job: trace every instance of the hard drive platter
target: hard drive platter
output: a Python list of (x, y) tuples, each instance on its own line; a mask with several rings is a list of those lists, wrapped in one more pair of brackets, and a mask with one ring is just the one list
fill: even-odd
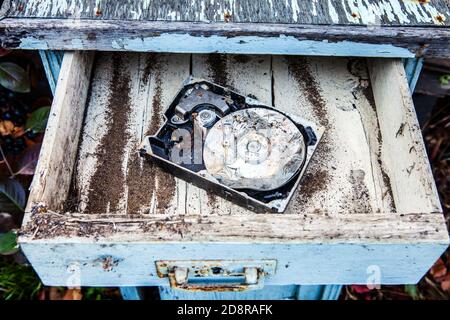
[(252, 98), (241, 95), (229, 89), (207, 81), (190, 77), (179, 92), (164, 114), (165, 121), (154, 136), (145, 137), (140, 148), (140, 154), (159, 165), (164, 169), (178, 177), (242, 206), (257, 212), (283, 212), (293, 195), (323, 133), (323, 128), (298, 117), (281, 112)]

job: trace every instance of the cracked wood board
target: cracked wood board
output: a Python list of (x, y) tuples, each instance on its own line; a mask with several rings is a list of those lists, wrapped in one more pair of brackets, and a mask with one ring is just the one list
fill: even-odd
[[(87, 134), (101, 142), (111, 131), (105, 117), (112, 98), (119, 103), (116, 116), (120, 116), (117, 130), (123, 133), (122, 127), (128, 128), (126, 136), (113, 143), (117, 172), (127, 173), (133, 143), (155, 119), (152, 108), (169, 103), (179, 86), (176, 82), (191, 71), (213, 78), (220, 75), (229, 85), (256, 92), (259, 99), (267, 99), (283, 110), (293, 110), (318, 121), (327, 121), (333, 125), (327, 143), (331, 159), (319, 155), (320, 167), (330, 169), (333, 158), (339, 158), (337, 172), (331, 174), (329, 185), (303, 202), (293, 203), (286, 214), (255, 214), (249, 211), (235, 211), (235, 206), (223, 200), (211, 207), (206, 192), (193, 188), (183, 181), (162, 179), (151, 186), (156, 189), (155, 197), (148, 195), (149, 208), (156, 208), (151, 214), (126, 212), (129, 205), (125, 185), (115, 203), (119, 210), (99, 213), (65, 212), (61, 210), (69, 185), (67, 178), (62, 179), (58, 191), (61, 197), (53, 198), (50, 192), (41, 192), (42, 184), (34, 182), (24, 224), (19, 240), (25, 253), (46, 284), (61, 285), (70, 277), (66, 268), (78, 262), (82, 285), (160, 285), (165, 283), (154, 274), (154, 261), (158, 259), (276, 259), (280, 267), (267, 284), (284, 284), (365, 283), (371, 266), (381, 267), (382, 283), (415, 283), (448, 246), (448, 235), (415, 116), (401, 61), (393, 60), (369, 60), (371, 88), (367, 86), (368, 80), (365, 61), (351, 59), (264, 57), (221, 57), (218, 70), (226, 71), (226, 77), (212, 67), (208, 61), (217, 67), (217, 57), (182, 55), (115, 54), (103, 53), (97, 55), (79, 152), (87, 157), (98, 157), (82, 145), (90, 140)], [(67, 136), (67, 129), (59, 124), (65, 117), (63, 111), (79, 100), (69, 98), (80, 95), (65, 82), (59, 80), (55, 101), (65, 97), (67, 104), (54, 103), (52, 112), (61, 116), (50, 118), (49, 135), (62, 141), (76, 137), (77, 127)], [(62, 174), (45, 168), (57, 167), (58, 161), (66, 161), (65, 166), (73, 166), (72, 157), (60, 157), (56, 151), (39, 162), (38, 169), (49, 181), (52, 175)], [(64, 59), (62, 78), (83, 69), (74, 63), (86, 64), (81, 53), (68, 53)], [(90, 165), (80, 166), (78, 161), (78, 168), (72, 180), (88, 181)], [(156, 200), (170, 185), (176, 191), (162, 209)], [(349, 201), (355, 194), (354, 183), (364, 186), (364, 201)], [(74, 190), (90, 190), (75, 182), (69, 195), (75, 195)], [(349, 177), (349, 170), (364, 170), (367, 174)], [(110, 188), (108, 181), (96, 180), (97, 187)], [(200, 195), (192, 207), (186, 204), (196, 193)], [(45, 138), (44, 148), (55, 144), (53, 138)], [(105, 269), (102, 261), (116, 261), (113, 267)], [(161, 79), (168, 79), (168, 86), (157, 86)], [(350, 138), (355, 139), (343, 146), (341, 139)], [(399, 156), (397, 150), (408, 150), (408, 154)], [(372, 90), (375, 104), (365, 90)], [(42, 181), (42, 175), (37, 175), (34, 181)], [(108, 210), (108, 202), (105, 197), (103, 206)], [(84, 168), (88, 175), (80, 179)], [(408, 169), (415, 158), (413, 171)], [(76, 152), (74, 148), (69, 150), (74, 157)], [(351, 202), (351, 206), (336, 206)], [(144, 182), (139, 187), (148, 188)], [(367, 212), (367, 202), (372, 210)], [(256, 71), (257, 77), (250, 77)]]
[(415, 0), (358, 0), (333, 1), (329, 0), (309, 1), (292, 0), (288, 1), (219, 1), (195, 0), (190, 2), (182, 1), (146, 1), (132, 0), (128, 2), (80, 0), (33, 0), (25, 2), (18, 0), (4, 0), (0, 13), (4, 18), (0, 23), (0, 46), (7, 48), (33, 49), (162, 52), (277, 54), (334, 56), (397, 57), (409, 58), (425, 56), (449, 57), (450, 53), (448, 28), (450, 21), (446, 0), (419, 1)]

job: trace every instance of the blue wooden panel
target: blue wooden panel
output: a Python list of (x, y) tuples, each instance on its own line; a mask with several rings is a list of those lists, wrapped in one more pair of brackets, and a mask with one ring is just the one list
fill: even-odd
[(125, 300), (143, 300), (142, 290), (138, 287), (121, 287), (120, 290), (122, 297)]
[(173, 289), (167, 286), (159, 287), (160, 297), (163, 300), (287, 300), (285, 299), (291, 300), (296, 299), (297, 296), (298, 286), (294, 285), (288, 285), (286, 286), (265, 286), (263, 289), (243, 292), (190, 292)]
[(263, 289), (259, 290), (244, 292), (189, 292), (171, 289), (170, 287), (164, 286), (159, 288), (160, 296), (162, 300), (246, 300), (337, 300), (340, 294), (342, 287), (341, 285), (306, 285), (302, 286), (292, 285), (288, 285), (284, 286), (265, 286)]
[(341, 290), (343, 286), (341, 285), (306, 285), (302, 286), (298, 286), (297, 300), (338, 300)]
[(51, 90), (54, 95), (56, 86), (61, 66), (64, 53), (63, 51), (52, 51), (40, 50), (39, 53), (41, 58)]
[(408, 82), (411, 92), (414, 92), (417, 82), (423, 66), (423, 58), (407, 58), (409, 59), (405, 59), (404, 66), (405, 64), (405, 71), (408, 81)]
[[(231, 37), (214, 35), (206, 37), (200, 37), (184, 34), (165, 33), (155, 37), (122, 38), (113, 41), (106, 46), (99, 47), (103, 51), (120, 51), (153, 52), (194, 53), (255, 54), (303, 55), (322, 56), (339, 56), (401, 58), (414, 58), (415, 53), (406, 48), (396, 46), (389, 44), (375, 44), (346, 41), (333, 42), (310, 40), (300, 40), (293, 36), (281, 35), (277, 37), (239, 36)], [(46, 40), (42, 40), (32, 37), (28, 37), (21, 40), (20, 49), (44, 51), (50, 47)], [(67, 50), (94, 49), (81, 47), (82, 40), (73, 38), (71, 42), (63, 48)]]

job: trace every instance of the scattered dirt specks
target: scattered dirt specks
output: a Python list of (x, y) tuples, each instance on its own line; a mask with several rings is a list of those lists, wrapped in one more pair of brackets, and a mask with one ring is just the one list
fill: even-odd
[(368, 213), (372, 212), (372, 208), (370, 204), (370, 198), (368, 189), (365, 183), (365, 172), (362, 170), (350, 170), (349, 180), (352, 185), (353, 193), (351, 197), (351, 202), (354, 207), (355, 212), (364, 213)]
[(128, 73), (123, 71), (124, 65), (121, 54), (114, 54), (113, 59), (113, 75), (109, 85), (110, 91), (106, 118), (107, 120), (107, 132), (101, 140), (100, 146), (96, 153), (97, 163), (96, 170), (92, 176), (90, 184), (89, 201), (87, 204), (86, 212), (93, 213), (102, 213), (106, 212), (109, 204), (109, 211), (113, 212), (118, 210), (119, 199), (122, 197), (124, 191), (125, 177), (122, 168), (122, 155), (126, 146), (129, 137), (128, 133), (123, 129), (127, 127), (128, 119), (127, 115), (131, 112), (130, 93), (130, 78)]
[(320, 86), (315, 79), (310, 69), (310, 66), (306, 58), (294, 57), (287, 57), (288, 63), (289, 71), (293, 76), (304, 94), (313, 107), (313, 110), (316, 116), (319, 123), (323, 126), (328, 127), (329, 122), (328, 115), (326, 107), (326, 103), (321, 94)]
[(151, 75), (157, 66), (158, 64), (158, 55), (155, 53), (147, 53), (146, 55), (146, 59), (144, 71), (141, 80), (143, 85), (148, 85), (149, 80)]
[(155, 187), (154, 176), (154, 169), (152, 164), (144, 162), (137, 152), (130, 157), (127, 169), (127, 179), (126, 177), (128, 188), (127, 214), (134, 214), (145, 213), (140, 211), (150, 206), (153, 191)]
[[(140, 213), (147, 213), (150, 208), (153, 195), (156, 191), (157, 195), (156, 213), (163, 213), (175, 195), (176, 185), (175, 178), (170, 174), (165, 172), (152, 162), (143, 160), (136, 151), (129, 160), (127, 175), (128, 194), (127, 213), (131, 214)], [(160, 61), (157, 60), (157, 56), (150, 54), (147, 58), (142, 80), (142, 85), (147, 85), (151, 75), (155, 80), (155, 87), (152, 102), (152, 113), (146, 134), (144, 135), (154, 135), (162, 124), (162, 87)]]
[(386, 197), (390, 208), (394, 211), (396, 210), (392, 191), (390, 179), (384, 167), (382, 160), (382, 151), (381, 149), (383, 142), (380, 126), (378, 120), (377, 110), (372, 86), (371, 86), (369, 74), (366, 61), (363, 59), (349, 59), (347, 65), (347, 69), (349, 73), (358, 79), (358, 85), (353, 89), (352, 93), (356, 99), (360, 91), (369, 103), (377, 121), (376, 126), (377, 146), (376, 155), (377, 164), (380, 170), (382, 177), (384, 186), (386, 189), (383, 199)]
[(251, 59), (249, 55), (241, 54), (235, 54), (237, 55), (233, 55), (233, 58), (236, 63), (246, 64), (247, 63), (251, 61)]
[(211, 211), (211, 213), (215, 213), (217, 208), (218, 208), (217, 197), (216, 195), (211, 192), (207, 191), (208, 201), (208, 206)]
[(316, 193), (323, 192), (329, 182), (329, 176), (326, 170), (318, 170), (312, 172), (307, 170), (301, 181), (297, 194), (296, 199), (296, 203), (300, 205), (305, 205), (311, 197), (313, 197)]
[(301, 206), (305, 206), (309, 200), (319, 193), (324, 192), (331, 180), (330, 168), (330, 162), (332, 157), (331, 152), (331, 143), (329, 138), (332, 134), (333, 128), (328, 118), (326, 103), (322, 96), (320, 87), (310, 70), (310, 66), (306, 58), (296, 57), (287, 57), (288, 69), (297, 83), (300, 89), (305, 95), (310, 104), (312, 105), (314, 114), (318, 123), (326, 128), (325, 132), (320, 141), (300, 184), (297, 194), (294, 201)]
[(228, 74), (227, 65), (227, 56), (223, 54), (209, 54), (207, 57), (207, 63), (209, 66), (210, 71), (213, 82), (218, 84), (222, 86), (227, 86), (229, 78)]

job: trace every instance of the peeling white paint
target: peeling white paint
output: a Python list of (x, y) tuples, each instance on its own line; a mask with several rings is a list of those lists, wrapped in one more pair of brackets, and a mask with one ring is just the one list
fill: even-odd
[(316, 7), (318, 0), (312, 0), (311, 5), (312, 3), (312, 10), (311, 12), (313, 16), (317, 16), (317, 9)]
[[(342, 6), (344, 9), (345, 14), (348, 21), (348, 22), (353, 23), (359, 23), (360, 21), (359, 12), (358, 8), (355, 4), (353, 0), (349, 1), (350, 0), (342, 0)], [(349, 7), (350, 11), (347, 10), (347, 6)]]
[[(438, 25), (445, 25), (445, 21), (447, 20), (446, 16), (442, 13), (437, 11), (434, 7), (429, 4), (424, 4), (426, 5), (423, 5), (424, 10), (430, 14), (434, 23)], [(438, 18), (439, 17), (443, 20), (439, 20)]]
[(172, 11), (167, 14), (167, 18), (169, 18), (169, 20), (174, 21), (178, 20), (176, 19), (177, 17), (177, 13), (176, 11)]
[[(285, 14), (283, 10), (287, 9), (291, 13), (287, 20), (295, 23), (314, 20), (314, 17), (319, 17), (319, 20), (326, 20), (326, 17), (321, 17), (322, 11), (326, 4), (318, 0), (311, 0), (309, 12), (301, 12), (301, 8), (306, 8), (300, 0), (284, 0), (283, 5), (274, 4), (273, 0), (262, 0), (260, 6), (269, 12), (258, 14), (247, 13), (241, 12), (242, 8), (247, 7), (251, 0), (239, 2), (235, 0), (190, 0), (176, 5), (162, 2), (157, 11), (150, 14), (149, 9), (154, 2), (150, 0), (127, 0), (120, 4), (99, 0), (30, 0), (24, 3), (18, 0), (13, 0), (11, 15), (48, 18), (55, 17), (95, 18), (98, 8), (109, 15), (134, 20), (162, 20), (173, 21), (188, 20), (209, 22), (206, 12), (207, 8), (215, 8), (210, 18), (217, 21), (223, 21), (225, 12), (233, 14), (233, 20), (241, 22), (253, 22), (270, 23), (273, 18), (277, 19)], [(444, 25), (448, 23), (449, 11), (440, 12), (432, 2), (423, 4), (413, 0), (327, 0), (329, 19), (330, 23), (346, 23), (355, 24), (378, 25), (381, 21), (385, 21), (389, 24), (400, 24), (405, 25), (413, 23), (439, 25)], [(19, 4), (24, 4), (24, 11), (17, 11)], [(261, 16), (271, 17), (267, 20), (261, 20)], [(189, 16), (192, 10), (192, 18)]]
[(171, 34), (167, 33), (157, 37), (137, 38), (125, 38), (118, 41), (113, 41), (111, 47), (116, 50), (137, 51), (143, 52), (150, 51), (158, 52), (195, 53), (209, 53), (213, 52), (230, 53), (263, 54), (311, 55), (328, 56), (353, 56), (376, 57), (414, 57), (415, 55), (407, 49), (387, 44), (373, 44), (359, 43), (348, 41), (336, 42), (303, 40), (299, 40), (294, 37), (282, 35), (273, 38), (249, 36), (242, 36), (230, 38), (214, 35), (207, 37), (198, 37), (187, 34)]
[(84, 46), (83, 45), (83, 41), (80, 39), (72, 39), (71, 43), (73, 48), (73, 49), (78, 50), (82, 50)]
[(21, 41), (19, 48), (22, 49), (29, 49), (44, 50), (48, 50), (49, 48), (48, 44), (46, 41), (40, 40), (34, 37), (24, 37), (26, 38), (22, 38)]
[(339, 16), (336, 10), (331, 1), (332, 0), (328, 0), (328, 6), (330, 18), (332, 19), (333, 23), (338, 24), (339, 22)]
[(407, 14), (404, 13), (401, 7), (399, 0), (391, 0), (390, 2), (396, 16), (400, 24), (410, 23), (410, 19), (408, 18)]
[(206, 9), (206, 7), (205, 0), (201, 0), (201, 9), (199, 13), (199, 21), (209, 22), (208, 21), (208, 20), (205, 13)]
[(300, 9), (298, 5), (297, 0), (291, 0), (292, 17), (293, 21), (298, 22), (298, 17), (300, 13)]
[(423, 9), (423, 5), (418, 5), (415, 3), (411, 1), (405, 1), (404, 4), (407, 13), (412, 15), (420, 22), (431, 22), (432, 20)]

